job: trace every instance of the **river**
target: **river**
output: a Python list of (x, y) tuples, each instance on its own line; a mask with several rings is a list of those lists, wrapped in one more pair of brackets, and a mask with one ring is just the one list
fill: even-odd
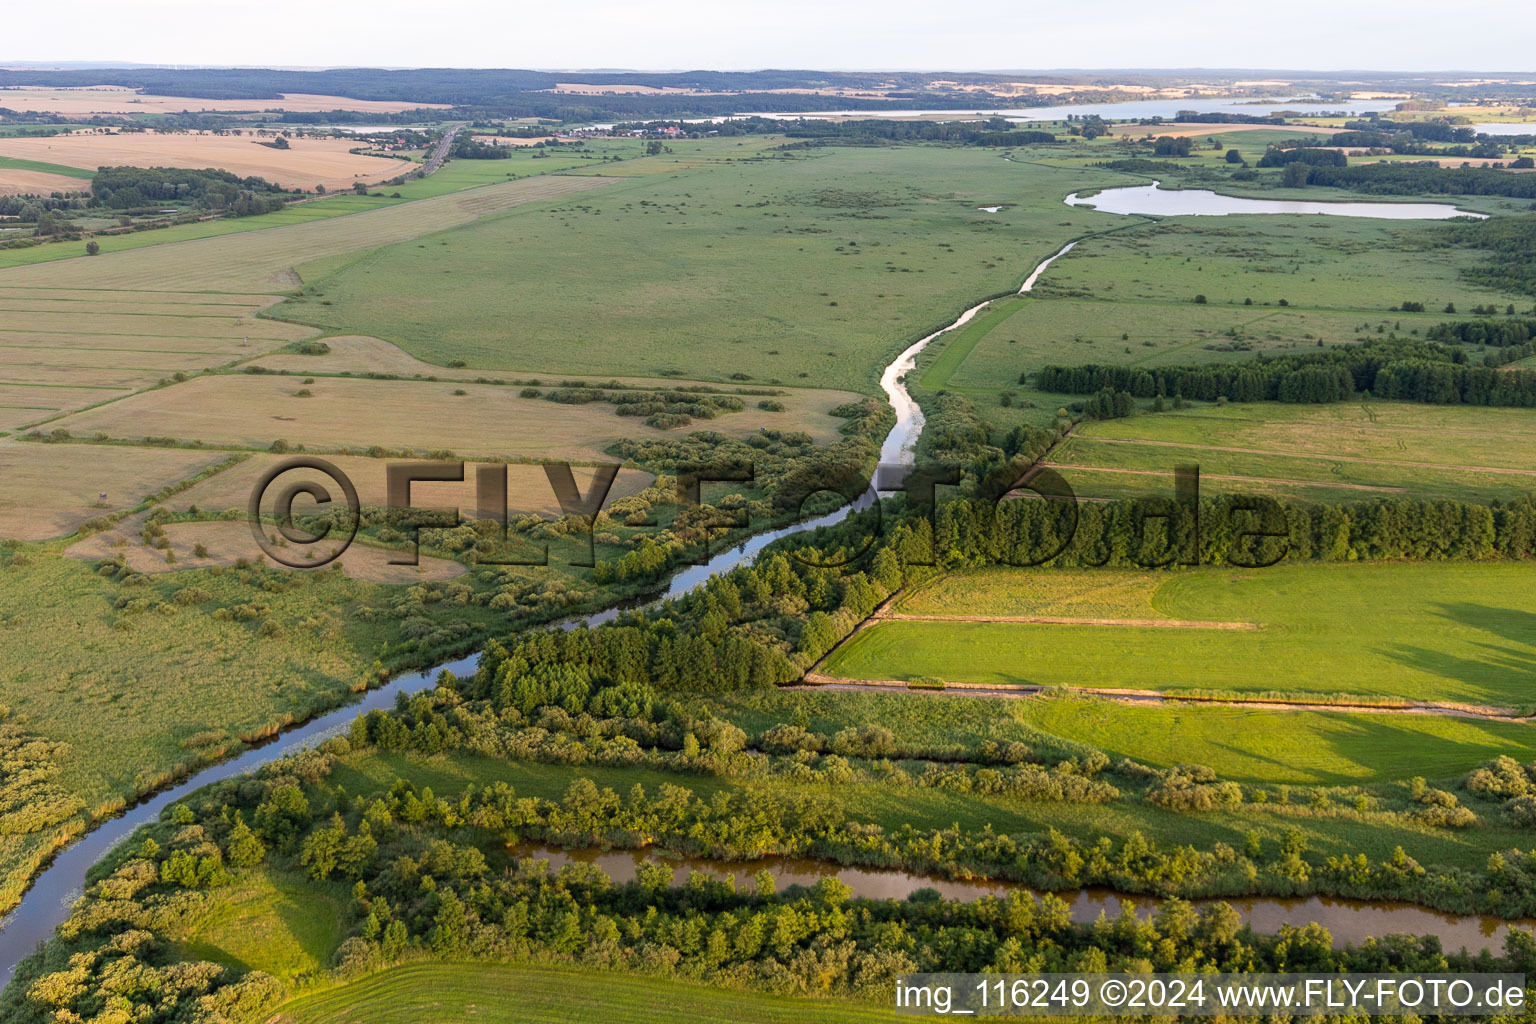
[[(343, 734), (360, 713), (393, 707), (396, 694), (430, 688), (441, 670), (470, 675), (477, 665), (477, 654), (432, 669), (397, 677), (354, 702), (320, 716), (230, 760), (199, 770), (185, 781), (139, 802), (120, 816), (104, 822), (58, 854), (0, 926), (0, 982), (8, 982), (17, 963), (51, 935), (83, 892), (87, 869), (140, 826), (157, 819), (165, 808), (211, 783), (248, 772), (335, 735)], [(1458, 935), (1491, 937), (1499, 926), (1481, 917), (1450, 917), (1407, 905), (1369, 905), (1367, 918), (1358, 917), (1358, 904), (1329, 901), (1230, 900), (1257, 927), (1273, 927), (1281, 915), (1301, 914), (1303, 920), (1317, 920), (1336, 934), (1356, 936), (1394, 932), (1438, 934), (1450, 946)], [(907, 347), (884, 371), (880, 383), (896, 411), (897, 421), (881, 448), (881, 462), (886, 472), (913, 465), (915, 444), (923, 426), (923, 415), (902, 381), (924, 347), (940, 336), (969, 322), (987, 302), (969, 308), (948, 326)], [(759, 535), (674, 575), (658, 601), (681, 595), (713, 576), (751, 561), (765, 546), (785, 536), (838, 522), (856, 509), (868, 507), (876, 498), (868, 491), (856, 501), (822, 517)], [(1019, 290), (1030, 291), (1047, 266), (1073, 248), (1071, 243), (1036, 266)], [(561, 625), (596, 625), (616, 618), (624, 609), (612, 608)], [(1087, 893), (1073, 897), (1074, 908), (1082, 901), (1112, 897)], [(1350, 924), (1368, 920), (1364, 933)], [(960, 883), (922, 882), (939, 888)]]
[[(849, 886), (854, 896), (873, 899), (904, 899), (920, 890), (931, 889), (948, 899), (971, 900), (986, 896), (1004, 896), (1013, 890), (1041, 894), (1013, 882), (945, 879), (890, 869), (851, 867), (805, 858), (769, 857), (747, 863), (674, 856), (656, 851), (582, 849), (571, 851), (531, 844), (516, 849), (518, 856), (550, 861), (551, 869), (574, 863), (594, 864), (618, 884), (634, 879), (641, 864), (647, 861), (669, 865), (684, 873), (696, 870), (719, 878), (731, 877), (738, 889), (751, 889), (754, 874), (767, 869), (780, 890), (792, 885), (811, 887), (824, 878), (836, 878)], [(1273, 934), (1283, 925), (1302, 926), (1317, 920), (1328, 928), (1336, 944), (1353, 943), (1392, 932), (1437, 935), (1446, 949), (1500, 947), (1512, 924), (1494, 916), (1450, 915), (1417, 906), (1311, 897), (1294, 899), (1254, 898), (1190, 901), (1195, 905), (1225, 901), (1257, 932)], [(1114, 919), (1129, 905), (1143, 918), (1153, 913), (1159, 900), (1150, 896), (1126, 896), (1099, 887), (1060, 893), (1074, 921), (1092, 924), (1101, 914)]]

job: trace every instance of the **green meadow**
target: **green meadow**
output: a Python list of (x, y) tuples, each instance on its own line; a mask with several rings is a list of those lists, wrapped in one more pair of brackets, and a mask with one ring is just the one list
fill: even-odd
[(279, 1019), (297, 1024), (420, 1024), (429, 1020), (436, 1024), (583, 1024), (600, 1018), (613, 1024), (660, 1024), (684, 1017), (699, 1024), (837, 1024), (894, 1020), (892, 1012), (849, 1002), (772, 995), (751, 991), (736, 991), (626, 974), (561, 967), (431, 963), (402, 966), (340, 987), (298, 998), (279, 1007)]
[[(907, 679), (925, 676), (991, 685), (1090, 686), (1168, 691), (1224, 691), (1248, 696), (1274, 691), (1325, 700), (1341, 695), (1518, 706), (1532, 703), (1528, 675), (1536, 660), (1536, 615), (1528, 610), (1533, 576), (1528, 565), (1502, 563), (1370, 563), (1348, 564), (1285, 563), (1261, 571), (1211, 568), (1167, 573), (1149, 601), (1158, 618), (1253, 623), (1255, 630), (925, 621), (884, 621), (857, 634), (823, 663), (826, 674), (853, 679)], [(1019, 572), (1014, 586), (1024, 591), (1041, 572)], [(997, 608), (995, 596), (983, 606)]]
[(1080, 493), (1106, 498), (1169, 491), (1175, 464), (1199, 464), (1203, 491), (1260, 493), (1336, 502), (1398, 496), (1486, 501), (1528, 495), (1536, 485), (1536, 462), (1529, 443), (1536, 438), (1536, 413), (1531, 410), (1368, 401), (1317, 405), (1263, 403), (1211, 405), (1106, 421), (1086, 422), (1051, 453), (1051, 460)]
[[(1264, 353), (1354, 342), (1391, 331), (1411, 336), (1446, 318), (1440, 311), (1450, 303), (1463, 310), (1486, 303), (1529, 309), (1530, 297), (1474, 286), (1459, 275), (1480, 258), (1475, 253), (1456, 249), (1420, 250), (1414, 242), (1428, 224), (1333, 217), (1257, 215), (1214, 218), (1118, 218), (1126, 228), (1086, 238), (1048, 269), (1034, 289), (1034, 300), (1012, 302), (1008, 315), (990, 317), (963, 338), (963, 357), (941, 353), (921, 383), (926, 387), (952, 386), (967, 393), (1017, 388), (1020, 375), (1046, 363), (1106, 363), (1147, 366), (1245, 360)], [(1392, 310), (1405, 301), (1423, 302), (1428, 313), (1407, 315)]]
[[(880, 367), (902, 346), (945, 323), (981, 298), (1015, 290), (1036, 263), (1079, 235), (1121, 226), (1120, 217), (1063, 206), (1061, 199), (1075, 188), (1128, 180), (1111, 172), (1052, 168), (1004, 160), (993, 150), (836, 148), (731, 161), (684, 160), (685, 154), (622, 162), (618, 167), (656, 172), (560, 202), (518, 211), (384, 249), (346, 269), (297, 267), (310, 288), (273, 312), (336, 332), (383, 337), (430, 363), (462, 360), (477, 368), (725, 379), (741, 374), (753, 380), (871, 389)], [(1014, 203), (994, 215), (977, 206)], [(732, 152), (731, 139), (721, 139), (716, 152)]]

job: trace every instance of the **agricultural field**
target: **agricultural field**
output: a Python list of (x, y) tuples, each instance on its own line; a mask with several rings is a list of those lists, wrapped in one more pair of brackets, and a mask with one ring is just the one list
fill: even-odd
[[(1512, 666), (1528, 664), (1536, 648), (1536, 629), (1523, 609), (1530, 586), (1530, 568), (1519, 564), (1282, 564), (1266, 569), (1204, 568), (1159, 574), (1155, 592), (1125, 581), (1126, 570), (1018, 571), (1011, 581), (994, 575), (988, 582), (1005, 591), (969, 601), (950, 599), (943, 614), (920, 620), (880, 621), (856, 634), (828, 658), (819, 671), (829, 678), (873, 680), (931, 678), (999, 686), (1087, 687), (1194, 694), (1216, 691), (1245, 699), (1276, 693), (1322, 703), (1354, 697), (1506, 707), (1527, 707), (1530, 692)], [(1063, 586), (1081, 584), (1087, 591), (1082, 600), (1099, 613), (1070, 624), (988, 621), (1018, 593), (1019, 616), (1034, 616), (1035, 587), (1054, 595)], [(1178, 627), (1140, 623), (1142, 619), (1179, 620)], [(1051, 605), (1073, 607), (1073, 603), (1053, 596)]]
[[(313, 447), (368, 447), (444, 449), (458, 453), (498, 457), (602, 460), (607, 447), (623, 439), (655, 439), (671, 435), (635, 417), (616, 417), (614, 407), (602, 402), (574, 405), (522, 397), (517, 387), (464, 383), (319, 378), (301, 387), (298, 380), (283, 376), (224, 374), (201, 377), (175, 388), (124, 399), (56, 422), (56, 428), (87, 436), (100, 432), (115, 438), (172, 437), (238, 447), (269, 448), (276, 440)], [(784, 412), (763, 411), (754, 404), (710, 422), (713, 428), (734, 436), (749, 436), (764, 428), (781, 427), (806, 430), (822, 444), (836, 439), (843, 421), (830, 415), (830, 410), (858, 396), (846, 392), (797, 390), (783, 397)]]
[(273, 148), (267, 139), (241, 135), (154, 132), (107, 134), (89, 132), (38, 138), (0, 138), (0, 157), (48, 162), (91, 171), (104, 166), (218, 168), (244, 177), (257, 176), (286, 187), (313, 191), (318, 184), (329, 190), (350, 188), (355, 181), (372, 183), (399, 175), (409, 166), (397, 160), (348, 152), (357, 145), (349, 140), (294, 137), (284, 149)]
[(73, 533), (87, 521), (108, 512), (132, 508), (149, 495), (219, 464), (226, 453), (204, 451), (85, 446), (52, 447), (0, 439), (0, 475), (7, 483), (0, 495), (0, 537), (28, 541), (40, 541)]
[(225, 99), (144, 94), (132, 89), (117, 86), (102, 85), (89, 87), (58, 87), (8, 86), (0, 91), (4, 106), (17, 110), (47, 112), (69, 115), (178, 113), (185, 111), (264, 111), (268, 110), (313, 111), (346, 110), (376, 113), (395, 113), (411, 109), (440, 107), (440, 104), (390, 101), (362, 100), (339, 96), (294, 93), (271, 99)]
[(88, 183), (76, 177), (44, 171), (0, 165), (0, 195), (48, 195), (55, 192), (78, 192), (88, 188)]
[(330, 218), (282, 226), (280, 231), (241, 231), (217, 237), (196, 238), (176, 245), (154, 244), (152, 231), (141, 248), (112, 252), (105, 244), (99, 257), (9, 268), (0, 274), (0, 287), (132, 290), (162, 290), (172, 280), (183, 292), (224, 291), (256, 295), (279, 294), (297, 288), (300, 280), (291, 268), (308, 262), (416, 238), (508, 210), (523, 203), (539, 202), (604, 186), (607, 182), (594, 177), (548, 177), (522, 179), (404, 204), (366, 210), (330, 224)]
[(427, 1016), (441, 1024), (578, 1024), (599, 1015), (618, 1024), (636, 1024), (674, 1019), (680, 1006), (699, 1024), (830, 1024), (890, 1020), (890, 1012), (847, 1002), (776, 996), (566, 968), (436, 964), (425, 964), (400, 968), (356, 984), (302, 997), (278, 1008), (283, 1021), (293, 1024), (347, 1024), (359, 1018), (382, 1024), (414, 1024)]
[(1536, 460), (1528, 456), (1527, 440), (1536, 434), (1536, 416), (1530, 410), (1370, 401), (1317, 406), (1267, 403), (1211, 405), (1160, 414), (1084, 423), (1049, 455), (1049, 461), (1084, 495), (1107, 497), (1132, 496), (1170, 490), (1174, 465), (1198, 464), (1203, 490), (1302, 497), (1311, 500), (1358, 500), (1374, 496), (1402, 496), (1487, 501), (1528, 495), (1536, 486)]

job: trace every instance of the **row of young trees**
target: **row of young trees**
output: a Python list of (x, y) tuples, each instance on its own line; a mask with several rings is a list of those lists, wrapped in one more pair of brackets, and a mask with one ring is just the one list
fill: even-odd
[[(1440, 363), (1453, 368), (1466, 368), (1466, 351), (1439, 344), (1391, 336), (1360, 343), (1255, 359), (1251, 362), (1146, 368), (1105, 364), (1062, 365), (1048, 364), (1033, 372), (1033, 385), (1040, 390), (1068, 394), (1093, 394), (1106, 389), (1124, 391), (1142, 399), (1158, 396), (1214, 401), (1221, 398), (1241, 402), (1266, 401), (1327, 403), (1347, 400), (1362, 391), (1374, 391), (1377, 375), (1388, 366), (1406, 361)], [(1032, 377), (1028, 371), (1020, 374), (1019, 384), (1028, 383)]]
[[(1529, 339), (1529, 321), (1494, 321), (1440, 326), (1434, 336), (1450, 341), (1475, 339), (1501, 348), (1478, 365), (1467, 364), (1465, 351), (1429, 342), (1410, 341), (1390, 336), (1383, 340), (1237, 364), (1151, 368), (1098, 364), (1075, 366), (1045, 365), (1034, 373), (1034, 386), (1045, 392), (1102, 395), (1106, 390), (1127, 392), (1137, 397), (1175, 396), (1208, 401), (1307, 403), (1331, 403), (1350, 400), (1363, 392), (1379, 398), (1433, 404), (1463, 404), (1504, 407), (1536, 407), (1536, 371), (1498, 369), (1501, 365), (1532, 355), (1536, 347)], [(1021, 385), (1030, 378), (1021, 373)]]

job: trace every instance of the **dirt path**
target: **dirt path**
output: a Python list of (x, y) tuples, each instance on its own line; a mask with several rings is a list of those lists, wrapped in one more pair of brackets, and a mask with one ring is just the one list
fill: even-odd
[(1261, 627), (1253, 622), (1161, 619), (1113, 618), (1044, 616), (954, 615), (878, 612), (866, 622), (895, 621), (966, 622), (1059, 625), (1104, 626), (1257, 631)]
[(1169, 693), (1162, 691), (1089, 686), (1047, 687), (1030, 684), (1008, 687), (985, 684), (946, 681), (943, 688), (913, 687), (905, 680), (855, 680), (813, 672), (806, 673), (800, 686), (848, 692), (900, 692), (998, 699), (1027, 699), (1045, 694), (1066, 691), (1072, 694), (1134, 704), (1191, 704), (1261, 710), (1332, 712), (1356, 714), (1409, 714), (1482, 720), (1529, 721), (1530, 717), (1511, 708), (1453, 703), (1402, 701), (1378, 704), (1366, 703), (1332, 703), (1283, 700), (1270, 697), (1248, 700), (1235, 697), (1210, 697)]

